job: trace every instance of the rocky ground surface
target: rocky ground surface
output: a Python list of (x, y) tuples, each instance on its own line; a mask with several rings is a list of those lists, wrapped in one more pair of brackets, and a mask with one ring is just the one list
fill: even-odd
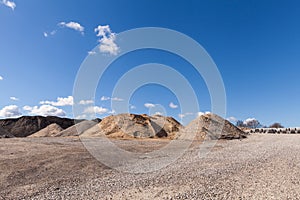
[[(150, 173), (140, 174), (125, 173), (111, 169), (100, 163), (89, 154), (78, 138), (19, 138), (1, 139), (0, 144), (0, 199), (300, 199), (300, 135), (258, 135), (253, 134), (246, 139), (240, 140), (222, 140), (217, 143), (207, 156), (200, 158), (198, 156), (201, 145), (196, 143), (179, 159), (167, 167)], [(145, 152), (159, 148), (165, 145), (168, 141), (155, 140), (147, 141), (118, 140), (113, 142), (123, 148), (135, 152)]]

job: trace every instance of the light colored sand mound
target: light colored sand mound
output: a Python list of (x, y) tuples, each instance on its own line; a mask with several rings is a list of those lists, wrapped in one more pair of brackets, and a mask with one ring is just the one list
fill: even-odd
[(57, 134), (56, 133), (56, 137), (61, 137), (74, 136), (78, 136), (82, 134), (85, 131), (89, 129), (99, 123), (98, 122), (92, 121), (90, 121), (86, 120), (76, 124), (64, 130)]
[(245, 133), (241, 130), (226, 120), (221, 117), (214, 114), (206, 114), (201, 116), (200, 116), (188, 124), (185, 128), (183, 132), (185, 134), (190, 135), (194, 134), (196, 135), (196, 139), (209, 139), (207, 140), (214, 139), (238, 139), (246, 137), (246, 133)]
[(0, 138), (10, 138), (15, 137), (13, 135), (0, 126)]
[(27, 137), (56, 137), (58, 133), (59, 133), (63, 130), (58, 124), (54, 123), (52, 124), (51, 124), (45, 128)]
[(84, 132), (81, 136), (84, 137), (93, 137), (101, 136), (105, 135), (112, 138), (151, 138), (160, 137), (158, 138), (165, 137), (170, 138), (174, 136), (182, 127), (179, 122), (174, 119), (170, 117), (166, 117), (158, 115), (153, 116), (132, 114), (118, 114), (120, 115), (111, 116), (104, 118), (99, 124)]

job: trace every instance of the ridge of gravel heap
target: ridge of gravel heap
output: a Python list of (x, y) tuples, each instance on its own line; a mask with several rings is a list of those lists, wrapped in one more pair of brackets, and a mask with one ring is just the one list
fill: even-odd
[(35, 133), (27, 137), (54, 137), (63, 130), (58, 124), (54, 123), (52, 124), (51, 124)]
[(195, 135), (196, 139), (202, 140), (229, 139), (240, 139), (245, 138), (247, 137), (247, 133), (246, 133), (228, 121), (219, 116), (215, 114), (209, 113), (210, 114), (205, 114), (200, 116), (188, 124), (183, 131), (183, 134), (191, 135)]
[(176, 135), (183, 127), (178, 121), (171, 117), (167, 117), (159, 115), (149, 116), (143, 113), (142, 115), (125, 113), (126, 114), (121, 114), (109, 116), (103, 119), (100, 123), (84, 132), (80, 137), (96, 137), (105, 135), (110, 138), (166, 138), (173, 139)]
[(85, 120), (78, 123), (62, 131), (55, 136), (59, 137), (78, 136), (79, 136), (87, 130), (98, 124), (98, 123), (102, 121), (100, 119), (97, 119), (93, 120)]

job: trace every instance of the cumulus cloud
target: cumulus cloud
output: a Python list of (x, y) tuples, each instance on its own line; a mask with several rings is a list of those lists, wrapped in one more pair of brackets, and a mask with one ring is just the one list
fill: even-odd
[(147, 108), (154, 108), (155, 106), (155, 104), (150, 103), (146, 103), (143, 105)]
[(64, 110), (58, 108), (51, 105), (41, 105), (40, 107), (38, 106), (30, 107), (32, 106), (25, 106), (24, 105), (23, 110), (28, 111), (30, 115), (34, 115), (49, 116), (66, 116), (66, 114)]
[(101, 26), (100, 24), (96, 29), (95, 27), (95, 32), (96, 32), (98, 37), (100, 37), (100, 39), (98, 40), (100, 44), (99, 47), (100, 52), (105, 53), (107, 53), (113, 55), (117, 55), (120, 49), (116, 43), (115, 42), (116, 38), (116, 34), (112, 32), (109, 26), (110, 25)]
[(4, 79), (2, 78), (4, 77), (0, 76), (0, 81)]
[(16, 4), (14, 2), (7, 0), (2, 0), (1, 3), (10, 8), (13, 10), (16, 8)]
[(65, 98), (61, 97), (59, 97), (58, 96), (57, 101), (47, 101), (49, 100), (44, 101), (40, 101), (40, 104), (48, 104), (54, 106), (72, 106), (74, 103), (73, 97), (71, 96), (69, 96)]
[(13, 96), (9, 98), (14, 101), (19, 101), (19, 99), (15, 97), (14, 98)]
[(90, 114), (94, 113), (99, 114), (101, 114), (99, 115), (107, 113), (110, 111), (106, 108), (105, 108), (97, 106), (93, 106), (85, 108), (84, 112), (82, 113)]
[(124, 99), (117, 97), (112, 97), (102, 96), (100, 100), (103, 101), (111, 100), (112, 101), (124, 101)]
[(178, 105), (177, 105), (172, 102), (170, 102), (169, 107), (173, 109), (179, 108), (178, 107)]
[(17, 117), (22, 115), (22, 114), (19, 109), (17, 105), (8, 105), (10, 106), (6, 106), (0, 110), (0, 117)]
[(58, 24), (59, 26), (69, 28), (79, 32), (83, 35), (84, 33), (84, 27), (78, 23), (76, 22), (70, 21), (72, 22), (65, 23), (67, 22), (61, 22)]
[(245, 120), (244, 119), (243, 124), (248, 127), (255, 128), (260, 126), (260, 122), (256, 119), (254, 118), (249, 118)]
[(95, 102), (92, 100), (82, 100), (78, 103), (81, 105), (85, 105), (92, 104)]

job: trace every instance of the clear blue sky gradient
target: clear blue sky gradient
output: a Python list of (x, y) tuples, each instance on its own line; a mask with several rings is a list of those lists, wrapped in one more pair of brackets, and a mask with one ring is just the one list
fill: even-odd
[[(88, 51), (92, 50), (98, 43), (94, 29), (99, 25), (109, 25), (113, 32), (117, 33), (130, 29), (142, 27), (162, 27), (176, 30), (190, 36), (202, 45), (213, 59), (218, 67), (224, 81), (227, 97), (227, 118), (232, 116), (243, 120), (250, 117), (255, 117), (263, 124), (268, 125), (274, 122), (280, 122), (286, 126), (300, 126), (300, 108), (299, 104), (300, 94), (299, 80), (300, 70), (300, 1), (294, 0), (285, 1), (233, 0), (226, 1), (212, 0), (178, 1), (174, 0), (154, 1), (136, 0), (118, 1), (114, 0), (106, 1), (66, 0), (62, 1), (52, 0), (15, 0), (17, 7), (13, 10), (0, 3), (0, 74), (4, 79), (0, 81), (0, 110), (4, 107), (10, 105), (17, 105), (22, 113), (27, 114), (21, 108), (26, 105), (36, 106), (43, 100), (54, 100), (58, 97), (66, 97), (72, 94), (74, 80), (78, 70)], [(96, 104), (104, 107), (109, 107), (108, 102), (100, 102), (101, 95), (109, 96), (114, 82), (125, 72), (137, 65), (150, 62), (156, 62), (168, 65), (178, 69), (192, 81), (200, 101), (202, 111), (210, 110), (210, 98), (206, 87), (202, 79), (193, 75), (188, 63), (168, 53), (159, 51), (150, 50), (141, 52), (136, 52), (118, 60), (112, 67), (109, 77), (105, 83), (105, 90), (97, 91), (96, 97)], [(147, 109), (142, 105), (147, 102), (159, 103), (166, 107), (168, 115), (172, 115), (178, 119), (178, 110), (168, 108), (169, 101), (178, 103), (174, 95), (166, 89), (155, 86), (144, 86), (133, 95), (131, 103), (137, 107), (133, 112), (142, 113), (148, 113)], [(84, 35), (70, 29), (57, 27), (58, 22), (68, 22), (73, 21), (81, 24), (85, 28)], [(49, 32), (58, 29), (57, 33), (46, 38), (42, 33)], [(62, 107), (66, 111), (68, 116), (72, 116), (71, 107)], [(11, 95), (17, 97), (19, 101), (10, 100)]]

